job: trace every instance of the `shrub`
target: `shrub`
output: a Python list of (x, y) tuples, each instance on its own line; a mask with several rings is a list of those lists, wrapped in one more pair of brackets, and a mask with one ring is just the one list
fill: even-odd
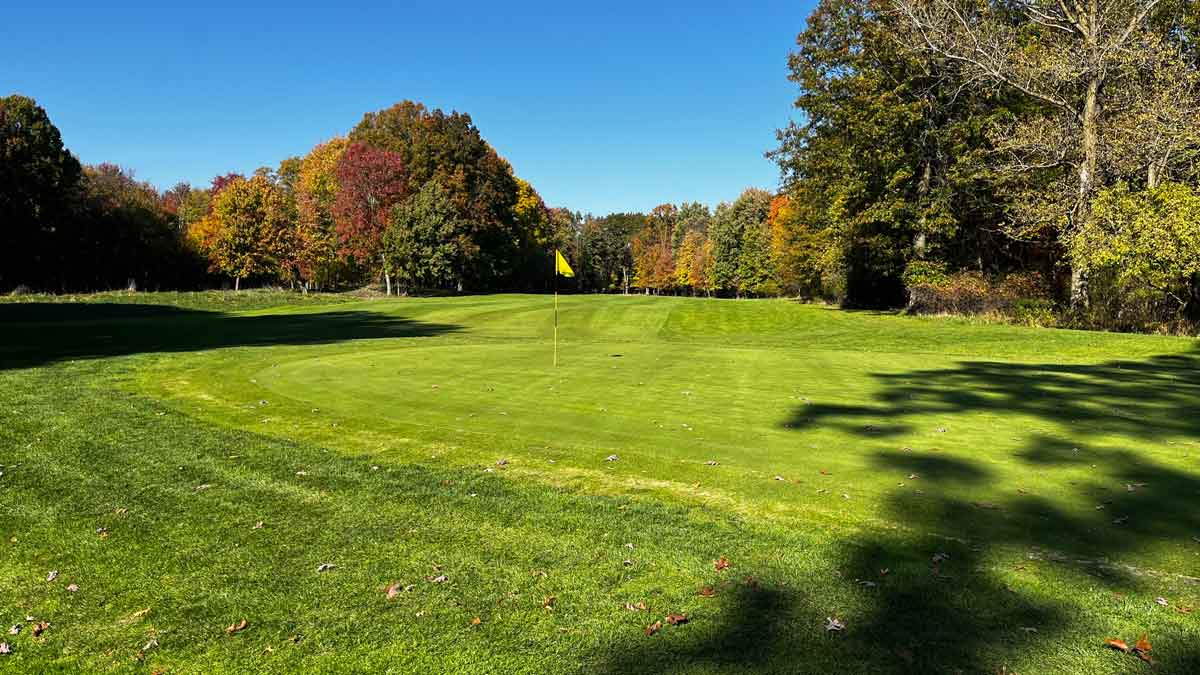
[(1027, 272), (1017, 273), (997, 278), (989, 278), (980, 272), (970, 271), (947, 273), (935, 264), (921, 263), (919, 267), (911, 263), (905, 274), (905, 278), (914, 282), (908, 285), (909, 299), (908, 311), (915, 313), (935, 313), (970, 315), (998, 315), (1011, 320), (1032, 325), (1052, 325), (1056, 322), (1054, 302), (1049, 298), (1049, 289), (1040, 274)]

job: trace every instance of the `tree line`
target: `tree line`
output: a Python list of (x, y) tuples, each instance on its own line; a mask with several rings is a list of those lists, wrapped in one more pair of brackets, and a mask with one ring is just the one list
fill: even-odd
[(432, 110), (410, 100), (365, 116), (348, 134), (317, 145), (305, 157), (292, 157), (247, 176), (235, 173), (218, 176), (201, 188), (183, 182), (164, 192), (134, 178), (132, 171), (110, 164), (84, 166), (67, 150), (45, 111), (29, 98), (15, 95), (0, 99), (0, 288), (57, 291), (99, 290), (131, 286), (146, 289), (201, 287), (222, 283), (280, 284), (300, 289), (331, 289), (378, 281), (387, 294), (416, 290), (475, 291), (545, 288), (552, 274), (543, 262), (556, 240), (552, 214), (532, 185), (516, 176), (511, 166), (484, 140), (468, 115)]
[(794, 245), (780, 268), (801, 283), (802, 293), (832, 297), (852, 306), (914, 305), (945, 309), (1044, 303), (1062, 322), (1117, 328), (1144, 328), (1200, 321), (1200, 9), (1187, 0), (821, 0), (790, 58), (790, 78), (798, 85), (800, 121), (780, 132), (780, 146), (771, 154), (781, 165), (790, 213), (787, 239)]
[(113, 164), (80, 167), (41, 108), (21, 95), (0, 100), (0, 289), (23, 284), (42, 290), (92, 290), (133, 284), (146, 289), (262, 282), (316, 290), (377, 283), (385, 292), (547, 290), (555, 283), (549, 252), (562, 247), (579, 273), (561, 286), (587, 292), (685, 293), (732, 297), (779, 296), (822, 299), (856, 307), (907, 307), (914, 311), (996, 312), (1025, 321), (1129, 329), (1195, 326), (1200, 318), (1200, 11), (1189, 0), (820, 0), (789, 59), (789, 79), (797, 85), (797, 122), (778, 132), (779, 146), (767, 153), (782, 170), (779, 190), (746, 189), (733, 203), (661, 205), (646, 213), (583, 214), (549, 206), (482, 137), (469, 116), (407, 101), (365, 116), (348, 133), (248, 176), (227, 173), (201, 188), (182, 183), (162, 193)]

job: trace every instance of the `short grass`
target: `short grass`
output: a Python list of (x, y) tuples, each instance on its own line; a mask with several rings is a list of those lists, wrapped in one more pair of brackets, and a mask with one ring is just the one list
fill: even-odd
[[(1150, 637), (1156, 672), (1200, 672), (1200, 570), (1200, 349), (1185, 339), (1029, 329), (826, 309), (785, 302), (632, 297), (562, 297), (559, 366), (551, 367), (552, 302), (537, 296), (386, 300), (213, 293), (117, 295), (0, 304), (0, 622), (22, 624), (0, 669), (18, 672), (97, 670), (183, 672), (939, 672), (1098, 673), (1152, 672), (1134, 656), (1103, 648), (1104, 639)], [(671, 613), (689, 620), (648, 637), (643, 629)]]

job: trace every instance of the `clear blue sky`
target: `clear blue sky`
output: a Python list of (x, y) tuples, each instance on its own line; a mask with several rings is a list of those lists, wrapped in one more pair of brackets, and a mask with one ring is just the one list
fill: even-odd
[(519, 2), (305, 3), (13, 2), (4, 9), (0, 35), (6, 62), (0, 72), (0, 94), (21, 93), (38, 99), (62, 131), (66, 145), (88, 164), (108, 160), (134, 169), (138, 177), (165, 188), (182, 179), (203, 186), (217, 173), (249, 171), (307, 151), (316, 143), (349, 130), (364, 113), (406, 98), (470, 114), (484, 135), (551, 204), (594, 213), (648, 209), (663, 202), (731, 200), (746, 186), (776, 187), (778, 170), (761, 154), (775, 145), (774, 130), (789, 122), (795, 89), (786, 79), (786, 58), (814, 2)]

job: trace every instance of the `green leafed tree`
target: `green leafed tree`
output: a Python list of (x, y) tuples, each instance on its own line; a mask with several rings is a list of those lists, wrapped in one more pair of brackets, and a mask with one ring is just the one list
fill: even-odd
[(408, 291), (424, 288), (457, 289), (462, 277), (462, 251), (467, 228), (451, 202), (449, 193), (435, 180), (427, 182), (414, 196), (393, 208), (383, 239), (383, 251), (384, 263), (401, 288)]

